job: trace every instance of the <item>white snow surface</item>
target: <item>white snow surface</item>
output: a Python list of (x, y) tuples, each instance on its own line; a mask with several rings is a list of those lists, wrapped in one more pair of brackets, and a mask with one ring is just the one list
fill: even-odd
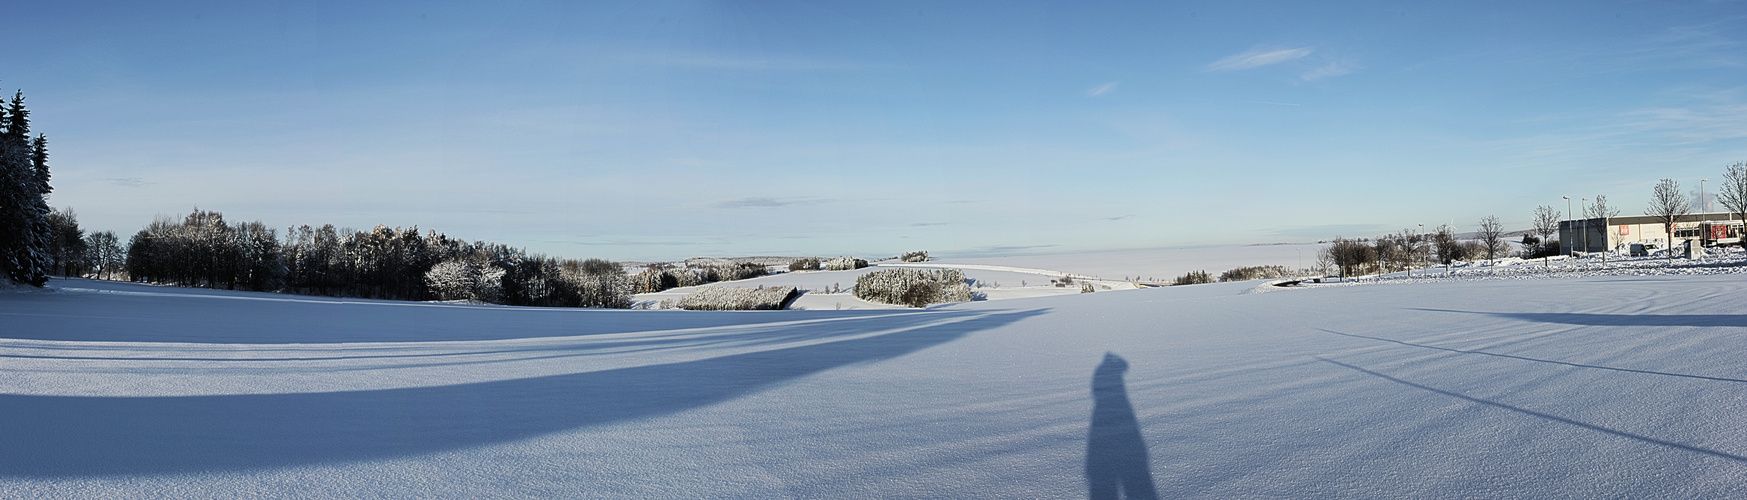
[(1327, 244), (1289, 244), (1167, 248), (1154, 249), (971, 258), (943, 258), (929, 263), (940, 265), (956, 265), (960, 264), (1004, 266), (1053, 270), (1081, 276), (1115, 279), (1140, 277), (1148, 280), (1167, 281), (1192, 271), (1206, 271), (1216, 276), (1227, 270), (1242, 267), (1275, 265), (1295, 269), (1314, 267), (1317, 252)]
[[(864, 274), (897, 267), (940, 268), (960, 269), (972, 283), (973, 293), (981, 300), (1001, 300), (1081, 293), (1079, 287), (1054, 287), (1049, 280), (1072, 275), (1060, 271), (973, 264), (965, 265), (926, 263), (883, 263), (857, 270), (787, 272), (742, 280), (713, 283), (708, 286), (747, 287), (770, 286), (796, 286), (804, 293), (788, 307), (795, 310), (901, 309), (906, 306), (877, 303), (856, 298), (851, 291), (858, 277)], [(675, 303), (700, 287), (675, 288), (656, 293), (636, 294), (633, 301), (643, 308), (657, 308), (663, 300)], [(1121, 281), (1095, 281), (1098, 291), (1134, 289), (1134, 284)], [(838, 293), (828, 293), (835, 288)]]
[(551, 309), (355, 300), (169, 288), (83, 280), (53, 280), (49, 289), (0, 293), (0, 497), (180, 497), (981, 498), (1113, 498), (1114, 491), (1184, 498), (1680, 498), (1737, 496), (1747, 470), (1747, 315), (1741, 311), (1744, 257), (1737, 254), (1690, 261), (1569, 259), (1437, 272), (1292, 288), (1245, 282), (963, 303), (916, 310), (706, 312)]

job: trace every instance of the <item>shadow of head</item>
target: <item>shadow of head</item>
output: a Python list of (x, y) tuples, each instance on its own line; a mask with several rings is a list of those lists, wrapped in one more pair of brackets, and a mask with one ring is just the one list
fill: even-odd
[(1125, 359), (1108, 351), (1104, 356), (1102, 362), (1095, 368), (1092, 384), (1094, 389), (1119, 389), (1124, 385), (1123, 378), (1129, 366)]

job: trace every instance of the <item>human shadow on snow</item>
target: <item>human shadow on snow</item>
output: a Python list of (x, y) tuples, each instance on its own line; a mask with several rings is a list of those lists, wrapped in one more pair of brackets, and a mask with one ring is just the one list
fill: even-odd
[(1502, 313), (1421, 308), (1415, 308), (1421, 311), (1487, 315), (1497, 317), (1536, 322), (1591, 326), (1689, 326), (1702, 327), (1717, 326), (1738, 327), (1747, 326), (1747, 315), (1737, 314), (1678, 314), (1670, 315), (1636, 314), (1550, 313)]
[[(592, 372), (444, 386), (343, 392), (161, 397), (112, 397), (0, 395), (0, 477), (70, 477), (103, 475), (184, 473), (330, 463), (408, 456), (506, 442), (584, 427), (659, 416), (716, 404), (783, 385), (795, 379), (842, 366), (889, 359), (958, 339), (974, 332), (1001, 327), (1047, 311), (974, 313), (958, 311), (931, 313), (937, 322), (874, 336), (717, 357), (695, 361)], [(808, 324), (794, 327), (816, 329), (831, 326)]]
[(1106, 353), (1101, 363), (1095, 370), (1091, 384), (1094, 404), (1089, 428), (1085, 470), (1089, 498), (1093, 500), (1116, 499), (1154, 499), (1158, 498), (1150, 467), (1146, 444), (1126, 391), (1124, 377), (1129, 364), (1122, 358), (1112, 353)]

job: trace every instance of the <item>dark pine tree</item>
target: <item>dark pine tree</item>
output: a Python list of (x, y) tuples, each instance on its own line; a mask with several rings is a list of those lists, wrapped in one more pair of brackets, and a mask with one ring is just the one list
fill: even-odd
[(50, 211), (44, 197), (49, 193), (46, 138), (38, 138), (34, 151), (29, 132), (29, 112), (25, 107), (22, 91), (18, 91), (10, 103), (0, 107), (0, 208), (4, 209), (0, 214), (0, 264), (11, 281), (42, 287), (53, 261), (48, 249), (50, 227), (47, 219)]

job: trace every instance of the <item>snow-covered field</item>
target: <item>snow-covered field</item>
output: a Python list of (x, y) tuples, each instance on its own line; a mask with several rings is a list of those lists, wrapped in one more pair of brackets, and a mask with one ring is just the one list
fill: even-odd
[(947, 265), (973, 264), (1047, 269), (1106, 279), (1139, 278), (1167, 282), (1190, 271), (1206, 271), (1217, 277), (1223, 271), (1241, 267), (1274, 265), (1295, 269), (1314, 267), (1317, 252), (1327, 244), (1289, 244), (1168, 248), (1137, 250), (968, 258), (944, 258), (932, 263)]
[[(905, 267), (960, 269), (972, 283), (973, 291), (980, 300), (997, 300), (1038, 297), (1081, 293), (1079, 286), (1053, 287), (1049, 281), (1070, 274), (1062, 271), (989, 265), (925, 263), (910, 264), (889, 262), (857, 270), (788, 272), (755, 278), (714, 284), (709, 286), (747, 287), (768, 286), (795, 286), (805, 292), (788, 307), (797, 310), (900, 309), (904, 307), (867, 301), (855, 297), (851, 289), (860, 275), (885, 269)], [(638, 294), (633, 297), (639, 308), (659, 308), (662, 302), (676, 303), (699, 287), (679, 287), (655, 293)], [(1098, 291), (1136, 289), (1132, 283), (1117, 280), (1093, 281)]]
[(1738, 255), (1701, 262), (1586, 259), (1512, 265), (1289, 289), (1248, 282), (960, 303), (920, 310), (717, 312), (544, 309), (329, 299), (56, 279), (49, 290), (0, 292), (0, 497), (329, 497), (333, 496), (691, 498), (1067, 498), (1152, 490), (1162, 497), (1730, 498), (1747, 478), (1747, 325)]

